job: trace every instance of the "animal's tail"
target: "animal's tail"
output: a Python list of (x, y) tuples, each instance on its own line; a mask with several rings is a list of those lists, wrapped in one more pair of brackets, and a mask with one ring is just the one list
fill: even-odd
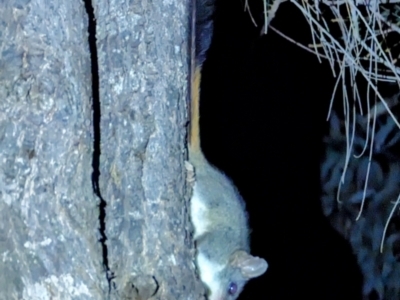
[(213, 28), (213, 22), (212, 17), (214, 10), (214, 0), (192, 0), (191, 44), (191, 60), (190, 81), (191, 113), (190, 127), (189, 144), (191, 151), (196, 152), (201, 152), (200, 139), (200, 128), (199, 124), (200, 120), (200, 115), (199, 111), (200, 107), (200, 92), (201, 74), (202, 66), (206, 58), (206, 53), (211, 43)]

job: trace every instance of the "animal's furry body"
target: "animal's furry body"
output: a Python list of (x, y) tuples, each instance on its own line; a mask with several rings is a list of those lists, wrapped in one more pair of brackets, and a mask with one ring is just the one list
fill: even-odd
[(249, 252), (249, 231), (247, 221), (247, 215), (243, 201), (232, 182), (224, 174), (208, 163), (200, 148), (199, 110), (201, 71), (202, 65), (206, 57), (206, 53), (210, 45), (213, 26), (212, 19), (213, 9), (213, 1), (208, 0), (196, 1), (193, 7), (194, 27), (191, 34), (195, 34), (192, 41), (191, 101), (191, 120), (189, 142), (189, 169), (194, 172), (194, 184), (190, 210), (192, 222), (194, 226), (194, 236), (197, 247), (197, 264), (201, 279), (208, 289), (208, 300), (232, 300), (237, 298), (247, 281), (252, 278), (262, 275), (266, 270), (268, 265), (264, 259), (252, 256)]

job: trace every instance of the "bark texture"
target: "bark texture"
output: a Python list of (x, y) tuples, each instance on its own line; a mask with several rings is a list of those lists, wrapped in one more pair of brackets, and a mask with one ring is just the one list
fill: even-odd
[(155, 299), (201, 299), (202, 286), (196, 280), (192, 261), (194, 250), (190, 235), (187, 204), (188, 196), (185, 183), (183, 163), (186, 157), (185, 139), (187, 120), (188, 36), (189, 2), (165, 0), (153, 1), (95, 1), (94, 7), (97, 24), (97, 45), (99, 68), (99, 83), (101, 115), (101, 173), (99, 186), (106, 203), (106, 230), (109, 267), (114, 277), (115, 292), (128, 299), (132, 294), (144, 300), (153, 295)]
[(0, 7), (1, 20), (0, 27), (0, 242), (0, 281), (0, 299), (97, 299), (105, 291), (106, 281), (102, 273), (100, 245), (98, 241), (98, 204), (91, 189), (92, 125), (90, 96), (91, 92), (90, 64), (87, 37), (87, 17), (83, 5), (78, 1), (17, 1), (3, 1)]
[[(186, 187), (183, 163), (186, 157), (185, 142), (187, 115), (186, 111), (188, 60), (188, 3), (174, 0), (139, 1), (93, 1), (94, 15), (87, 12), (88, 5), (78, 0), (9, 0), (0, 2), (0, 281), (1, 299), (202, 299), (203, 288), (196, 278), (193, 263), (194, 250), (187, 210), (189, 191)], [(89, 47), (88, 24), (95, 24), (97, 42)], [(93, 63), (97, 66), (98, 74), (92, 77)]]

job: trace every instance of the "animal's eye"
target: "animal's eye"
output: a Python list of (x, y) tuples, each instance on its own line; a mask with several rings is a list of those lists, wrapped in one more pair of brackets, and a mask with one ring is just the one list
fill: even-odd
[(234, 295), (237, 291), (237, 287), (238, 288), (236, 283), (232, 282), (229, 285), (228, 292), (230, 295)]

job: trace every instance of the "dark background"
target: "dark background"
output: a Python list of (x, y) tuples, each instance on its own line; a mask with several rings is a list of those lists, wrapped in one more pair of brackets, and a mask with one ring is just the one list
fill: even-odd
[[(362, 278), (349, 244), (332, 229), (322, 213), (320, 202), (319, 165), (323, 152), (322, 138), (327, 129), (326, 117), (335, 81), (327, 62), (319, 63), (317, 57), (282, 38), (269, 28), (267, 36), (260, 35), (263, 19), (261, 0), (251, 1), (250, 6), (253, 16), (258, 23), (258, 28), (253, 24), (248, 13), (244, 11), (244, 0), (217, 0), (214, 37), (203, 71), (201, 110), (202, 147), (209, 161), (231, 177), (246, 201), (250, 218), (252, 249), (253, 254), (264, 257), (269, 262), (269, 269), (265, 275), (249, 282), (240, 299), (333, 299), (361, 299)], [(281, 5), (272, 25), (292, 38), (304, 44), (311, 43), (310, 30), (306, 20), (294, 5), (288, 2)]]

